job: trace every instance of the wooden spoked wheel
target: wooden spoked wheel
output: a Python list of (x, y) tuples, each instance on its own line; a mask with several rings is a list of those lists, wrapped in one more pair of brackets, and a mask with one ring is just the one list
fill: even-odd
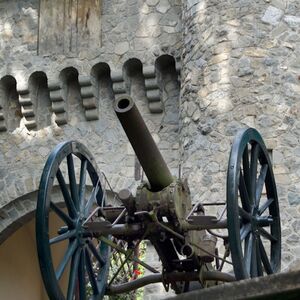
[(264, 143), (259, 133), (255, 129), (249, 128), (239, 132), (234, 141), (231, 151), (228, 168), (227, 179), (227, 217), (228, 225), (229, 243), (233, 266), (235, 275), (237, 280), (254, 277), (261, 276), (274, 273), (280, 270), (281, 258), (281, 237), (280, 220), (278, 200), (275, 181), (270, 158)]
[(100, 242), (87, 231), (84, 224), (95, 206), (105, 206), (105, 201), (95, 161), (87, 149), (78, 142), (71, 141), (59, 144), (50, 155), (43, 170), (39, 188), (36, 216), (36, 235), (38, 255), (42, 277), (50, 300), (66, 300), (102, 299), (105, 292), (109, 266), (110, 265), (109, 256), (110, 249), (108, 245)]

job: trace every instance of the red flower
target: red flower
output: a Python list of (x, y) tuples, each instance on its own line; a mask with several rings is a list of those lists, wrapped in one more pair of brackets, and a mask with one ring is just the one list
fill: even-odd
[(137, 269), (136, 269), (133, 271), (135, 275), (140, 275), (143, 273)]
[(133, 271), (133, 275), (131, 279), (129, 280), (133, 280), (137, 279), (138, 276), (142, 274), (142, 272), (137, 269), (134, 269)]

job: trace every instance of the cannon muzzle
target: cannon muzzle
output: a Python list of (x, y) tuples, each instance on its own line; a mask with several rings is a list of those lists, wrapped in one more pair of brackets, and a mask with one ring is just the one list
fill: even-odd
[(134, 102), (130, 96), (124, 95), (115, 100), (114, 105), (114, 109), (123, 128), (147, 177), (149, 181), (151, 191), (159, 191), (170, 185), (173, 180), (172, 176), (166, 164), (153, 139), (145, 123)]

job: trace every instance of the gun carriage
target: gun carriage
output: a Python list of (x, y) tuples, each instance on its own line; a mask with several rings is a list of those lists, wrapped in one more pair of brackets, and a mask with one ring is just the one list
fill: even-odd
[[(51, 300), (92, 299), (101, 299), (106, 295), (113, 295), (131, 291), (151, 283), (161, 282), (167, 291), (170, 287), (178, 294), (188, 291), (196, 284), (199, 289), (215, 284), (271, 274), (280, 270), (281, 252), (281, 236), (278, 200), (271, 162), (265, 145), (259, 133), (253, 128), (244, 129), (237, 134), (233, 143), (228, 164), (227, 179), (227, 198), (225, 202), (208, 204), (224, 206), (223, 214), (227, 210), (227, 218), (205, 215), (204, 208), (207, 203), (192, 203), (188, 185), (186, 181), (173, 177), (170, 172), (132, 99), (128, 95), (115, 100), (114, 109), (148, 179), (138, 187), (135, 195), (126, 189), (112, 195), (120, 203), (114, 206), (108, 203), (108, 194), (105, 189), (103, 176), (99, 172), (94, 159), (88, 150), (80, 142), (70, 141), (61, 143), (51, 153), (44, 168), (40, 183), (36, 215), (36, 232), (39, 263), (45, 287)], [(150, 240), (158, 254), (162, 266), (161, 272), (139, 259), (137, 251), (142, 240)], [(118, 276), (123, 272), (122, 268), (127, 265), (128, 269), (136, 268), (137, 263), (141, 265), (151, 274), (136, 278), (132, 278), (126, 282), (118, 281)], [(110, 262), (113, 253), (120, 253), (119, 265), (112, 270)], [(219, 254), (217, 241), (222, 241), (225, 249), (223, 255)], [(54, 196), (56, 192), (60, 193), (60, 197)]]

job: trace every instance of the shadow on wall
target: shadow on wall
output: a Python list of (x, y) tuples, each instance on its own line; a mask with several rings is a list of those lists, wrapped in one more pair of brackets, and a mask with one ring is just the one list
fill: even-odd
[(0, 79), (0, 131), (12, 131), (20, 126), (20, 121), (22, 117), (21, 108), (19, 101), (19, 96), (16, 89), (17, 83), (14, 77), (7, 75)]
[(78, 79), (79, 72), (73, 67), (63, 69), (60, 73), (59, 78), (61, 83), (62, 93), (62, 97), (64, 104), (64, 110), (66, 115), (66, 121), (72, 125), (77, 122), (83, 120), (83, 113), (82, 100), (80, 92), (80, 87)]
[(46, 127), (51, 125), (51, 104), (49, 91), (48, 86), (48, 82), (46, 74), (43, 72), (34, 72), (29, 79), (29, 88), (28, 88), (32, 104), (34, 108), (34, 113), (36, 117), (36, 122), (38, 126), (37, 130), (38, 129)]
[[(85, 109), (86, 120), (94, 120), (98, 119), (99, 114), (99, 110), (108, 109), (105, 107), (103, 107), (104, 103), (112, 103), (114, 96), (113, 85), (111, 77), (111, 71), (109, 65), (106, 63), (99, 63), (92, 67), (90, 75), (92, 87), (88, 85), (84, 87), (81, 87), (81, 94), (83, 98), (83, 105)], [(104, 101), (108, 99), (110, 101)]]

